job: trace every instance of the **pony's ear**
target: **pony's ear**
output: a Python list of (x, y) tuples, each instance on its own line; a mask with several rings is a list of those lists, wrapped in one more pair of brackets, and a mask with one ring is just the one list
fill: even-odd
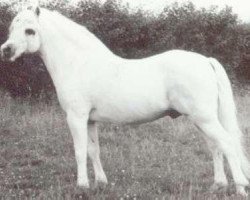
[(35, 13), (38, 17), (40, 14), (40, 8), (37, 6), (35, 10)]
[(40, 14), (40, 8), (38, 6), (34, 8), (33, 6), (30, 6), (26, 8), (29, 10), (33, 10), (38, 17)]

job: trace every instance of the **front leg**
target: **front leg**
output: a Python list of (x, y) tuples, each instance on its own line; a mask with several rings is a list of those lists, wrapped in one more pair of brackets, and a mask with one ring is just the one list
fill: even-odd
[(88, 138), (87, 129), (87, 125), (89, 114), (87, 113), (80, 113), (73, 110), (68, 110), (67, 113), (67, 121), (73, 138), (75, 153), (77, 165), (77, 185), (81, 187), (88, 188), (89, 188), (89, 184), (87, 172), (87, 144)]
[(93, 164), (95, 176), (95, 187), (99, 186), (97, 185), (105, 186), (107, 183), (107, 179), (102, 166), (100, 158), (100, 151), (98, 134), (97, 127), (96, 123), (94, 122), (89, 121), (88, 126), (88, 154)]

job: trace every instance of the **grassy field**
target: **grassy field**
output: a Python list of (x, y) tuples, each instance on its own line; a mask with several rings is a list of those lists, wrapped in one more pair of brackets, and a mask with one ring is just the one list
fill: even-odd
[[(72, 139), (65, 121), (65, 115), (60, 108), (56, 100), (51, 101), (47, 104), (41, 101), (34, 103), (28, 101), (14, 100), (9, 95), (1, 93), (0, 112), (0, 199), (144, 199), (242, 199), (234, 194), (234, 189), (231, 178), (229, 190), (212, 193), (207, 190), (213, 181), (212, 161), (211, 156), (199, 132), (186, 118), (182, 117), (175, 120), (166, 118), (150, 123), (138, 126), (119, 126), (108, 124), (99, 126), (102, 162), (109, 181), (108, 187), (104, 190), (90, 190), (86, 193), (80, 194), (76, 184), (76, 167)], [(245, 93), (236, 96), (239, 113), (239, 120), (246, 139), (246, 146), (250, 147), (250, 94)], [(93, 169), (89, 162), (89, 176), (93, 185)], [(231, 177), (230, 172), (226, 169), (229, 177)]]

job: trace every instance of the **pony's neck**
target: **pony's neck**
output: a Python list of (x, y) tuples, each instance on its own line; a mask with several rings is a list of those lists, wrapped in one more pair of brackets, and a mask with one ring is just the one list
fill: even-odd
[(39, 17), (41, 42), (40, 53), (43, 60), (54, 82), (60, 82), (63, 77), (68, 74), (77, 67), (85, 67), (83, 66), (72, 66), (75, 60), (81, 60), (82, 65), (90, 59), (104, 59), (108, 57), (115, 57), (111, 51), (98, 39), (84, 27), (77, 24), (56, 12), (51, 11), (44, 9), (42, 9)]

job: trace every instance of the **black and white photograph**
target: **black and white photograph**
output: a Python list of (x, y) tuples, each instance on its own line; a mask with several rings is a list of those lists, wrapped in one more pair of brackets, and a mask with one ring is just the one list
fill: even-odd
[(250, 1), (245, 0), (43, 0), (0, 0), (0, 199), (72, 200), (76, 199), (93, 200), (240, 200), (249, 198), (250, 186)]

